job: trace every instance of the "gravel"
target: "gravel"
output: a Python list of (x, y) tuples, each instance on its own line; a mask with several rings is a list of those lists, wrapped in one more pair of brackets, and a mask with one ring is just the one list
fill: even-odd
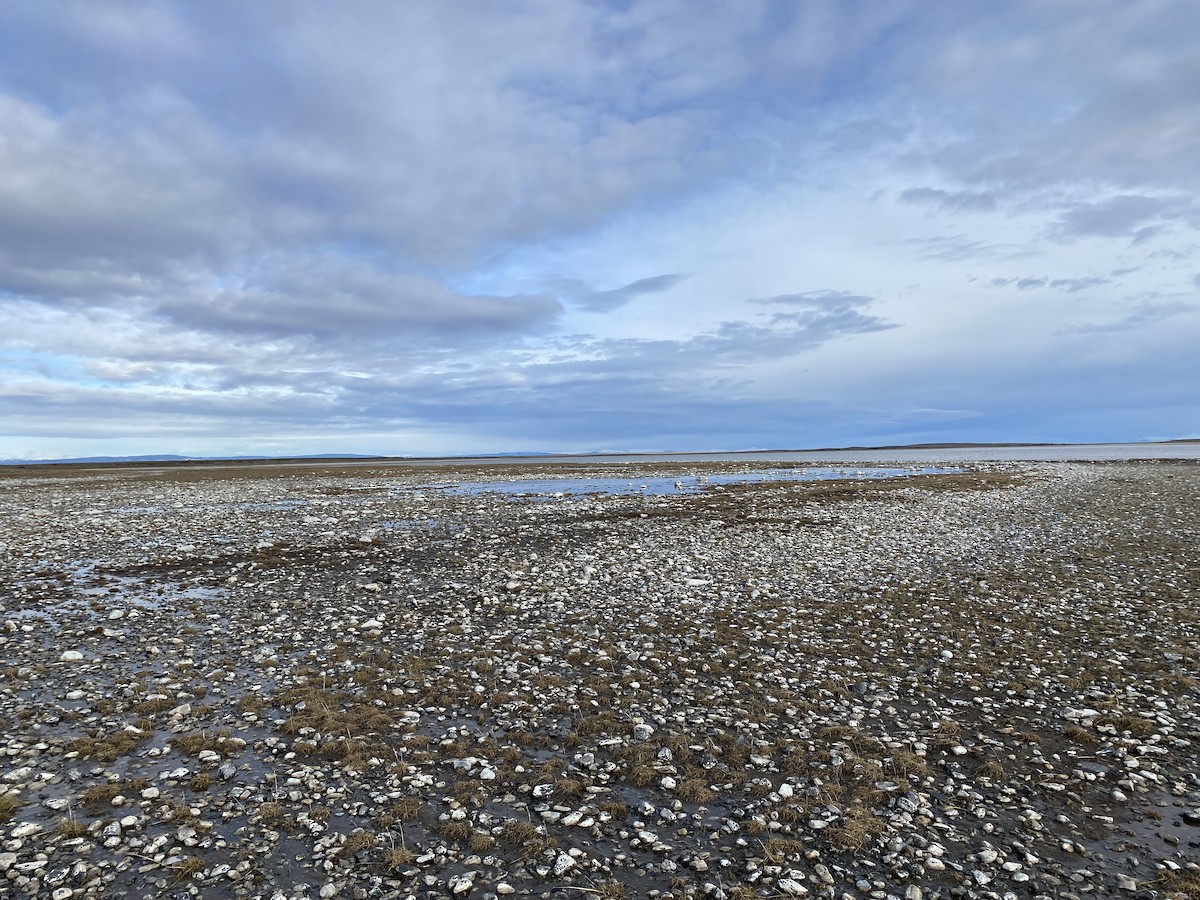
[[(965, 898), (1200, 897), (1200, 465), (1163, 462), (998, 464), (902, 479), (727, 483), (679, 495), (513, 494), (514, 478), (711, 476), (739, 471), (738, 464), (381, 467), (120, 467), (11, 469), (0, 477), (0, 894), (55, 897), (660, 897)], [(507, 492), (437, 490), (433, 482), (493, 481)]]

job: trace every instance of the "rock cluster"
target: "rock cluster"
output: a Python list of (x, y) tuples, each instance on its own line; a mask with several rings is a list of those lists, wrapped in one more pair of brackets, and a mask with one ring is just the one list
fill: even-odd
[[(1165, 463), (992, 465), (957, 474), (880, 481), (766, 482), (719, 486), (688, 496), (528, 496), (438, 491), (423, 484), (517, 477), (505, 468), (305, 467), (18, 470), (0, 477), (0, 722), (0, 894), (55, 897), (581, 897), (1043, 898), (1200, 896), (1200, 544), (1200, 466)], [(675, 476), (736, 468), (714, 464), (620, 470)]]

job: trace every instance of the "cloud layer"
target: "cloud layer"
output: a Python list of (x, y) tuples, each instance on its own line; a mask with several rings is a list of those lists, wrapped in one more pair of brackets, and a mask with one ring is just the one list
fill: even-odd
[(467, 452), (522, 449), (728, 448), (935, 440), (1117, 440), (1196, 433), (1200, 197), (1197, 24), (1186, 0), (1136, 4), (841, 2), (772, 3), (410, 2), (135, 3), (108, 5), (10, 3), (0, 54), (0, 457), (108, 452)]

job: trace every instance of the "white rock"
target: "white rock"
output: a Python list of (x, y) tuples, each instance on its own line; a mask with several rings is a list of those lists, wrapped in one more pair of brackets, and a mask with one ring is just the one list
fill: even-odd
[(453, 876), (449, 879), (448, 884), (450, 891), (453, 895), (460, 895), (468, 892), (473, 888), (476, 872), (472, 871)]
[(808, 892), (807, 888), (798, 881), (791, 878), (783, 878), (778, 881), (776, 885), (780, 891), (790, 896), (807, 896)]
[(14, 839), (21, 839), (43, 831), (42, 825), (35, 823), (23, 823), (14, 828), (10, 833), (10, 837)]
[(554, 862), (553, 871), (554, 876), (560, 876), (576, 865), (576, 860), (566, 853), (560, 853)]
[(62, 653), (60, 657), (60, 661), (67, 662), (80, 662), (84, 660), (84, 656), (82, 652), (75, 650), (67, 650)]

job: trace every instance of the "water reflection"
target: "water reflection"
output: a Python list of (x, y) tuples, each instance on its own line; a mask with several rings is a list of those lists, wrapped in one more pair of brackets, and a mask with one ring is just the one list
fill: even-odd
[(425, 485), (424, 489), (436, 489), (455, 494), (494, 493), (543, 496), (548, 498), (594, 494), (653, 496), (696, 492), (729, 484), (774, 481), (817, 481), (843, 479), (876, 479), (927, 474), (942, 474), (960, 471), (956, 469), (938, 467), (870, 468), (816, 467), (812, 468), (769, 469), (745, 472), (702, 475), (672, 475), (631, 478), (621, 477), (583, 477), (539, 478), (467, 482)]

